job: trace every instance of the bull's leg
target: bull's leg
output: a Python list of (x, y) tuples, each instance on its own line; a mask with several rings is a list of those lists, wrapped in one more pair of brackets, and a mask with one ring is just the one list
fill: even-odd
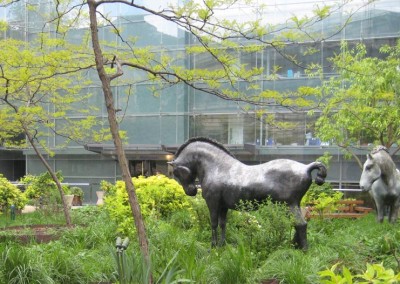
[(220, 208), (219, 213), (218, 220), (219, 218), (219, 225), (221, 229), (221, 236), (220, 240), (219, 245), (222, 246), (225, 244), (226, 224), (227, 220), (227, 215), (228, 209), (226, 208)]
[(377, 214), (377, 221), (380, 223), (382, 223), (384, 219), (385, 212), (385, 206), (383, 202), (384, 201), (379, 198), (375, 199)]
[(392, 223), (396, 223), (396, 222), (398, 218), (398, 213), (400, 205), (400, 199), (398, 198), (391, 204), (389, 214), (389, 222)]
[(307, 224), (303, 224), (299, 225), (295, 225), (295, 233), (293, 241), (296, 248), (304, 250), (307, 250), (308, 246), (307, 239)]
[(299, 206), (291, 206), (290, 208), (295, 218), (295, 232), (293, 240), (295, 247), (303, 250), (307, 250), (308, 246), (307, 239), (307, 223), (303, 216), (302, 215), (301, 210)]
[(212, 237), (211, 243), (212, 247), (215, 247), (217, 245), (218, 237), (218, 231), (217, 233), (218, 225), (218, 209), (209, 205), (210, 219), (211, 223)]

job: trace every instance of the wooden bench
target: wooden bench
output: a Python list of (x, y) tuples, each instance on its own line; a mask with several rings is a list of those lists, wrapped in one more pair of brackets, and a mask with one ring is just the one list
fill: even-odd
[(321, 217), (324, 218), (359, 218), (364, 216), (373, 210), (373, 208), (366, 207), (362, 206), (365, 202), (362, 200), (341, 200), (337, 202), (337, 208), (335, 212), (331, 212), (323, 213), (322, 216), (319, 214), (312, 214), (313, 210), (315, 213), (314, 207), (308, 207), (305, 217), (308, 219)]

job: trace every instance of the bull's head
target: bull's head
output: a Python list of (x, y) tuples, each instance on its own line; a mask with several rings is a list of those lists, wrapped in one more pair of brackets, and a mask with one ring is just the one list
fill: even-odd
[(190, 196), (195, 196), (197, 193), (197, 188), (195, 184), (195, 180), (196, 176), (188, 167), (181, 165), (178, 164), (173, 161), (167, 163), (173, 166), (173, 173), (174, 175), (177, 179), (184, 189), (185, 193)]
[(364, 191), (368, 191), (372, 189), (372, 185), (379, 179), (381, 178), (381, 171), (379, 165), (376, 164), (373, 157), (369, 154), (368, 153), (366, 162), (364, 163), (363, 170), (362, 174), (360, 178), (360, 188)]

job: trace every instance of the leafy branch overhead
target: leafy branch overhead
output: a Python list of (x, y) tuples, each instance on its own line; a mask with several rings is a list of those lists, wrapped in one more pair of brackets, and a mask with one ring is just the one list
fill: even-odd
[[(4, 145), (13, 147), (20, 146), (14, 138), (24, 131), (23, 127), (31, 133), (41, 146), (50, 151), (45, 142), (49, 131), (64, 137), (66, 141), (92, 141), (94, 134), (89, 130), (97, 124), (95, 117), (91, 115), (95, 110), (93, 106), (87, 103), (91, 97), (90, 93), (83, 94), (82, 89), (88, 86), (91, 82), (87, 77), (87, 71), (93, 68), (93, 63), (88, 61), (87, 54), (83, 53), (78, 45), (68, 44), (64, 39), (55, 39), (43, 34), (38, 40), (28, 43), (12, 39), (7, 39), (0, 41), (0, 83), (0, 103), (1, 109), (0, 120), (2, 121), (0, 129)], [(56, 121), (61, 122), (56, 129)], [(78, 92), (83, 95), (77, 96)], [(19, 141), (24, 143), (25, 139)], [(85, 115), (85, 120), (81, 117)]]
[[(150, 20), (168, 27), (172, 24), (176, 33), (186, 33), (189, 44), (179, 52), (171, 53), (167, 46), (136, 45), (137, 38), (133, 38), (130, 31), (124, 29), (121, 23), (131, 21), (128, 17), (115, 18), (97, 9), (98, 26), (104, 34), (114, 34), (119, 41), (114, 42), (101, 41), (102, 46), (105, 51), (103, 65), (116, 66), (114, 58), (118, 59), (121, 68), (116, 75), (112, 69), (107, 67), (111, 80), (119, 76), (118, 84), (133, 85), (140, 82), (150, 81), (159, 88), (151, 89), (155, 94), (167, 85), (184, 84), (201, 93), (207, 93), (228, 100), (262, 106), (283, 106), (292, 110), (314, 108), (315, 95), (304, 89), (297, 92), (285, 91), (276, 96), (274, 91), (260, 87), (265, 80), (269, 81), (280, 80), (280, 66), (275, 66), (268, 70), (261, 66), (251, 66), (242, 59), (246, 56), (260, 54), (267, 48), (275, 50), (285, 60), (306, 71), (314, 71), (319, 62), (306, 63), (288, 48), (288, 44), (295, 45), (326, 40), (340, 32), (354, 13), (358, 11), (362, 6), (352, 10), (347, 9), (346, 20), (323, 34), (318, 27), (319, 23), (344, 7), (351, 1), (342, 1), (336, 5), (310, 5), (310, 13), (301, 15), (293, 15), (279, 23), (272, 23), (270, 16), (272, 7), (252, 1), (213, 0), (205, 1), (186, 1), (184, 5), (169, 4), (163, 7), (153, 4), (139, 4), (133, 1), (105, 0), (106, 1), (95, 1), (96, 8), (106, 4), (129, 6), (145, 13)], [(58, 4), (57, 27), (62, 32), (61, 26), (72, 23), (71, 17), (65, 17), (68, 11), (81, 10), (85, 3), (73, 6)], [(204, 66), (192, 66), (189, 61), (195, 57), (203, 60)], [(124, 67), (135, 70), (134, 77)], [(76, 16), (83, 14), (75, 12)], [(81, 19), (75, 22), (82, 23)]]

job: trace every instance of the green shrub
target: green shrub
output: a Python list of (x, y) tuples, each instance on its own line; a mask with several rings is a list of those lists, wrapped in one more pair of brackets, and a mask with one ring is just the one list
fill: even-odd
[(321, 215), (325, 212), (329, 212), (336, 209), (336, 203), (343, 197), (343, 193), (338, 191), (334, 191), (330, 183), (325, 183), (320, 186), (313, 183), (312, 184), (309, 189), (303, 198), (301, 202), (301, 206), (312, 206), (317, 213)]
[(291, 246), (291, 236), (293, 229), (294, 217), (290, 214), (286, 205), (281, 203), (275, 203), (268, 199), (260, 203), (248, 202), (241, 203), (238, 207), (238, 211), (232, 211), (229, 217), (227, 229), (230, 231), (227, 233), (228, 243), (232, 242), (231, 238), (240, 237), (242, 241), (247, 243), (254, 249), (256, 249), (258, 256), (263, 259), (267, 257), (274, 250), (279, 248)]
[(27, 200), (23, 193), (14, 185), (4, 177), (0, 174), (0, 207), (4, 211), (9, 209), (11, 205), (15, 205), (17, 209), (22, 209), (25, 205), (27, 202)]
[(81, 196), (79, 197), (83, 198), (84, 193), (82, 189), (80, 187), (72, 186), (74, 187), (70, 187), (69, 190), (70, 194), (77, 196)]
[[(174, 180), (162, 175), (156, 175), (156, 176), (132, 178), (136, 191), (137, 196), (141, 207), (141, 213), (145, 219), (150, 216), (153, 218), (165, 218), (170, 216), (174, 212), (184, 209), (190, 209), (190, 204), (182, 187)], [(123, 181), (117, 181), (114, 187), (110, 183), (103, 181), (100, 188), (106, 192), (105, 201), (105, 207), (113, 219), (118, 222), (120, 231), (126, 232), (132, 230), (133, 222), (128, 200), (128, 195)]]
[[(61, 197), (54, 181), (49, 173), (45, 172), (38, 176), (27, 175), (20, 180), (26, 186), (25, 194), (28, 199), (34, 200), (43, 204), (61, 204)], [(70, 190), (68, 185), (62, 185), (65, 194), (70, 194)], [(56, 173), (56, 174), (60, 182), (62, 182), (63, 178), (61, 171)]]

